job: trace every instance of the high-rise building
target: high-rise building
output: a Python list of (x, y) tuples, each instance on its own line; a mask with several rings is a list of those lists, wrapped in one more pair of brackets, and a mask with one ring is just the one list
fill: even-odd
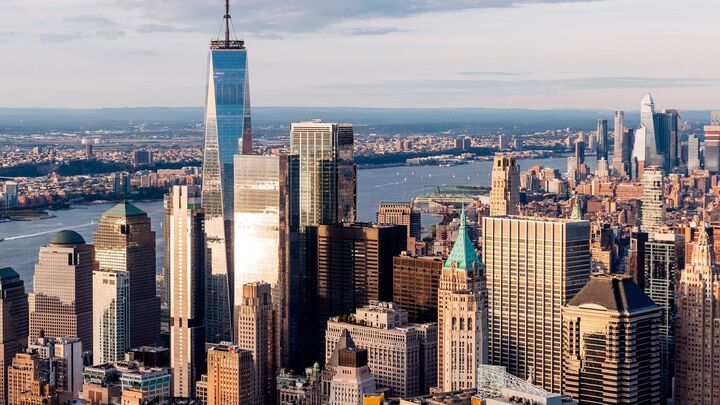
[(598, 160), (603, 159), (607, 160), (608, 156), (608, 123), (606, 119), (599, 119), (597, 123), (596, 144), (596, 155)]
[(272, 287), (273, 304), (278, 315), (278, 347), (282, 367), (299, 369), (305, 366), (300, 356), (290, 354), (302, 349), (302, 337), (304, 274), (299, 255), (299, 215), (298, 211), (299, 195), (299, 161), (296, 155), (269, 156), (249, 155), (236, 155), (235, 160), (235, 278), (235, 293), (234, 302), (242, 302), (245, 283), (268, 282)]
[(675, 303), (676, 293), (676, 283), (684, 266), (684, 253), (685, 249), (684, 237), (674, 234), (652, 233), (645, 244), (644, 275), (644, 292), (661, 308), (661, 316), (658, 334), (661, 351), (661, 399), (670, 397), (674, 368), (676, 309)]
[(585, 140), (583, 132), (579, 133), (575, 142), (575, 155), (576, 161), (579, 166), (585, 163), (585, 153), (586, 145)]
[(488, 362), (488, 300), (485, 269), (479, 258), (468, 233), (464, 208), (460, 218), (460, 226), (457, 239), (442, 269), (438, 294), (438, 386), (441, 391), (453, 391), (477, 387), (477, 374), (479, 366)]
[(412, 202), (396, 202), (380, 201), (376, 216), (376, 223), (404, 225), (407, 229), (407, 234), (408, 238), (420, 239), (422, 230), (421, 223), (421, 215), (419, 211), (415, 210)]
[(234, 156), (238, 154), (252, 155), (251, 117), (247, 50), (244, 41), (230, 38), (230, 16), (228, 2), (226, 2), (224, 38), (211, 41), (208, 65), (205, 117), (205, 133), (203, 159), (202, 204), (205, 211), (205, 229), (208, 252), (206, 322), (207, 340), (211, 342), (231, 341), (233, 332), (233, 224), (234, 194), (233, 190)]
[(74, 398), (78, 399), (83, 383), (83, 346), (81, 341), (76, 338), (64, 337), (52, 338), (40, 337), (34, 343), (29, 345), (28, 350), (29, 353), (37, 353), (44, 362), (47, 369), (48, 378), (43, 380), (52, 382), (53, 387), (61, 391), (68, 393)]
[(25, 291), (24, 283), (16, 271), (9, 267), (0, 269), (0, 362), (0, 405), (8, 405), (7, 389), (8, 385), (7, 370), (10, 366), (14, 355), (20, 352), (27, 345), (28, 333), (28, 297)]
[(271, 286), (267, 283), (255, 282), (244, 285), (237, 310), (237, 346), (241, 349), (249, 351), (253, 357), (254, 393), (257, 403), (273, 404), (276, 391), (275, 378), (277, 363), (276, 351), (277, 347), (276, 326), (276, 315), (273, 307)]
[(127, 272), (130, 279), (129, 304), (129, 316), (131, 324), (128, 348), (155, 344), (159, 341), (160, 325), (160, 299), (156, 294), (155, 282), (156, 268), (155, 233), (151, 228), (151, 222), (146, 212), (127, 202), (121, 202), (105, 212), (101, 217), (94, 237), (95, 253), (100, 270)]
[(335, 350), (336, 345), (345, 330), (350, 333), (356, 346), (368, 351), (368, 365), (378, 385), (392, 390), (392, 395), (403, 398), (427, 393), (430, 388), (436, 386), (437, 368), (437, 327), (436, 323), (416, 324), (408, 323), (408, 313), (393, 303), (372, 301), (372, 303), (357, 309), (353, 315), (332, 318), (327, 322), (325, 353), (325, 359), (328, 363)]
[(366, 349), (350, 348), (343, 348), (337, 351), (338, 364), (337, 371), (334, 375), (330, 383), (330, 392), (329, 405), (356, 405), (360, 404), (365, 394), (374, 394), (376, 391), (376, 382), (368, 367), (368, 353)]
[(169, 216), (165, 224), (169, 238), (168, 243), (170, 256), (165, 260), (169, 270), (170, 308), (170, 364), (173, 377), (172, 395), (179, 397), (192, 397), (195, 393), (195, 383), (205, 371), (205, 292), (205, 252), (204, 213), (200, 206), (200, 189), (196, 186), (173, 186), (166, 201)]
[(492, 174), (492, 185), (490, 199), (490, 216), (497, 216), (514, 215), (518, 213), (519, 198), (520, 176), (520, 171), (514, 157), (502, 155), (496, 155), (494, 159)]
[(691, 263), (680, 274), (676, 292), (676, 305), (677, 309), (675, 335), (676, 350), (675, 369), (675, 390), (674, 394), (675, 404), (714, 404), (720, 397), (720, 371), (717, 366), (720, 362), (720, 268), (715, 261), (715, 252), (706, 232), (703, 228), (699, 234), (699, 240), (693, 247)]
[[(385, 224), (374, 225), (367, 223), (340, 223), (331, 225), (319, 225), (317, 232), (317, 295), (315, 343), (322, 344), (327, 320), (332, 316), (350, 313), (360, 306), (367, 304), (370, 300), (381, 301), (391, 301), (393, 294), (393, 258), (406, 249), (406, 231), (404, 226)], [(318, 346), (316, 353), (322, 353), (322, 346)]]
[(352, 123), (326, 123), (316, 120), (311, 122), (292, 123), (290, 133), (290, 153), (299, 156), (300, 161), (299, 166), (300, 195), (299, 206), (301, 227), (340, 222), (354, 222), (356, 217), (356, 169), (353, 156), (354, 133)]
[(660, 167), (645, 167), (642, 178), (643, 192), (641, 199), (639, 228), (641, 232), (651, 233), (658, 232), (664, 225), (665, 212), (664, 205), (664, 181), (663, 172)]
[(393, 302), (408, 312), (408, 321), (415, 323), (437, 322), (438, 308), (438, 293), (440, 276), (444, 261), (441, 257), (433, 256), (414, 256), (403, 253), (399, 256), (393, 258)]
[(8, 375), (8, 399), (7, 403), (10, 405), (21, 404), (21, 394), (30, 389), (32, 383), (38, 380), (43, 376), (49, 378), (47, 362), (36, 352), (25, 353), (21, 352), (16, 354), (13, 358), (10, 366), (7, 371)]
[(516, 217), (500, 218), (485, 217), (482, 225), (483, 233), (482, 242), (489, 300), (489, 364), (504, 366), (509, 373), (524, 379), (530, 379), (549, 392), (561, 392), (562, 378), (562, 354), (563, 350), (561, 309), (585, 284), (591, 272), (590, 225), (588, 221)]
[(615, 111), (614, 128), (614, 139), (613, 162), (613, 174), (616, 176), (630, 176), (630, 154), (632, 148), (628, 138), (628, 134), (625, 130), (624, 123), (624, 111)]
[(660, 317), (660, 309), (630, 278), (610, 275), (592, 276), (587, 283), (562, 309), (564, 347), (563, 352), (563, 392), (582, 405), (627, 404), (642, 404), (651, 405), (660, 403), (660, 354), (657, 335)]
[(688, 151), (687, 166), (688, 172), (700, 169), (701, 165), (700, 146), (700, 141), (696, 134), (691, 134), (688, 136), (687, 147)]
[(508, 150), (509, 148), (509, 137), (505, 134), (499, 134), (498, 137), (498, 149), (502, 151), (503, 150)]
[(207, 385), (207, 405), (251, 404), (262, 403), (254, 398), (255, 388), (252, 353), (228, 343), (221, 343), (210, 348), (207, 353), (207, 361), (208, 369), (206, 387)]
[(122, 360), (125, 352), (129, 347), (130, 319), (129, 301), (130, 277), (127, 272), (107, 270), (98, 270), (93, 272), (93, 360), (94, 364), (108, 363)]
[(658, 136), (662, 143), (660, 150), (663, 152), (665, 165), (664, 170), (668, 173), (675, 167), (681, 163), (679, 159), (681, 128), (682, 125), (678, 111), (673, 109), (666, 109), (659, 113), (655, 114), (656, 129)]
[(644, 145), (645, 149), (645, 167), (652, 166), (657, 166), (661, 168), (665, 168), (665, 156), (667, 148), (661, 134), (656, 126), (657, 121), (652, 97), (648, 92), (641, 102), (640, 119), (640, 127), (645, 130), (645, 141)]
[(93, 346), (93, 303), (92, 284), (93, 272), (98, 265), (95, 259), (95, 251), (92, 245), (86, 243), (82, 236), (73, 231), (63, 230), (54, 235), (48, 245), (41, 247), (33, 278), (33, 291), (29, 295), (29, 341), (35, 341), (44, 332), (45, 336), (66, 336), (79, 338), (87, 349)]
[(704, 126), (704, 135), (705, 139), (704, 144), (704, 168), (714, 174), (720, 173), (720, 122), (715, 122), (710, 125)]

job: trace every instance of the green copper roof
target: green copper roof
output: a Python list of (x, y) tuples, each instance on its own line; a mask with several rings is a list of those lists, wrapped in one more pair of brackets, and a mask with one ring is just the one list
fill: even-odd
[(463, 207), (460, 219), (460, 225), (457, 239), (443, 267), (446, 268), (452, 268), (454, 263), (457, 269), (464, 270), (471, 273), (474, 269), (473, 263), (477, 263), (478, 267), (482, 265), (469, 236), (467, 231), (465, 211)]
[(103, 216), (117, 217), (121, 217), (142, 216), (147, 215), (146, 212), (138, 208), (132, 204), (126, 201), (123, 201), (105, 212)]
[(0, 280), (6, 280), (12, 278), (19, 278), (19, 274), (12, 268), (10, 267), (6, 267), (1, 269), (0, 270)]
[(576, 193), (575, 192), (573, 209), (571, 215), (571, 219), (576, 220), (583, 220), (583, 216), (584, 217), (581, 203), (580, 196)]
[(50, 240), (49, 244), (72, 245), (80, 245), (86, 243), (84, 239), (81, 235), (74, 231), (68, 230), (63, 230), (54, 235), (52, 239)]

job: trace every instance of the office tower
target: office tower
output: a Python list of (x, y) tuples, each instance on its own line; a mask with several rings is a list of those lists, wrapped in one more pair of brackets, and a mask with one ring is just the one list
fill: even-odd
[(205, 267), (205, 255), (206, 249), (204, 227), (204, 213), (200, 206), (200, 189), (196, 186), (173, 186), (166, 200), (168, 211), (168, 219), (165, 225), (169, 238), (166, 242), (169, 247), (170, 256), (165, 260), (169, 270), (170, 304), (170, 360), (173, 378), (172, 395), (179, 397), (193, 397), (195, 389), (195, 383), (205, 371), (205, 303), (205, 284), (206, 278)]
[(485, 217), (482, 225), (483, 231), (482, 244), (489, 298), (489, 364), (504, 366), (509, 373), (523, 379), (530, 379), (549, 392), (561, 392), (562, 358), (563, 347), (561, 309), (585, 284), (591, 272), (590, 235), (590, 225), (588, 221), (515, 217), (503, 218), (491, 218)]
[(85, 147), (85, 154), (86, 160), (92, 160), (93, 156), (93, 148), (92, 144), (86, 144)]
[(247, 155), (236, 155), (235, 160), (235, 218), (235, 295), (234, 300), (237, 304), (242, 300), (243, 284), (265, 282), (272, 286), (273, 303), (278, 316), (277, 333), (281, 367), (300, 369), (305, 366), (300, 356), (290, 354), (302, 348), (303, 294), (305, 276), (299, 254), (299, 161), (296, 155), (269, 156)]
[(207, 353), (207, 363), (208, 367), (207, 380), (207, 405), (237, 405), (262, 403), (254, 398), (255, 386), (255, 377), (253, 373), (253, 360), (251, 352), (227, 343), (222, 343), (209, 349)]
[(676, 307), (675, 303), (676, 283), (684, 266), (684, 239), (681, 235), (658, 233), (652, 233), (645, 244), (644, 275), (644, 292), (661, 308), (661, 316), (659, 330), (659, 336), (661, 351), (661, 398), (669, 397), (674, 368)]
[(171, 206), (170, 193), (166, 193), (163, 197), (163, 223), (164, 243), (163, 266), (161, 270), (162, 279), (161, 304), (161, 311), (166, 311), (169, 315), (170, 305), (170, 280), (171, 276), (170, 271), (170, 259), (171, 253), (170, 238), (170, 228), (169, 226), (171, 219), (170, 220)]
[(275, 381), (275, 375), (277, 367), (276, 354), (276, 315), (273, 307), (271, 286), (267, 283), (256, 282), (245, 284), (242, 288), (242, 295), (238, 302), (237, 329), (237, 346), (241, 349), (249, 351), (253, 357), (254, 378), (254, 396), (259, 403), (273, 404), (276, 390)]
[(392, 395), (403, 398), (427, 393), (430, 388), (436, 386), (437, 368), (437, 327), (436, 323), (416, 324), (408, 323), (408, 312), (393, 303), (371, 301), (370, 304), (357, 309), (354, 314), (331, 318), (327, 323), (325, 353), (325, 359), (328, 363), (336, 345), (344, 331), (350, 332), (356, 347), (368, 350), (368, 365), (378, 385), (392, 390)]
[(562, 308), (563, 334), (566, 345), (563, 350), (563, 388), (562, 392), (581, 404), (593, 405), (616, 404), (643, 404), (650, 405), (660, 403), (660, 355), (657, 335), (660, 317), (660, 308), (628, 277), (610, 275), (592, 276), (587, 284)]
[[(393, 258), (406, 249), (406, 230), (404, 226), (384, 224), (375, 225), (366, 223), (339, 223), (331, 225), (320, 225), (317, 229), (317, 293), (316, 322), (316, 344), (322, 344), (326, 322), (332, 316), (351, 313), (355, 308), (367, 304), (370, 300), (383, 301), (391, 301), (393, 294)], [(322, 346), (318, 346), (316, 353), (321, 353)]]
[(597, 129), (596, 136), (597, 140), (596, 147), (596, 155), (598, 160), (603, 159), (607, 160), (608, 156), (608, 124), (607, 120), (603, 119), (599, 119), (597, 123)]
[(439, 283), (443, 262), (442, 258), (434, 256), (418, 257), (403, 253), (399, 256), (393, 258), (393, 302), (408, 312), (408, 321), (415, 323), (437, 322), (438, 296)]
[(48, 367), (47, 372), (49, 376), (46, 380), (52, 382), (53, 387), (60, 391), (69, 393), (72, 398), (78, 398), (83, 384), (83, 361), (84, 359), (82, 342), (78, 338), (64, 337), (52, 338), (40, 337), (33, 343), (29, 345), (28, 352), (38, 354)]
[(354, 222), (356, 217), (356, 169), (353, 156), (353, 145), (354, 135), (352, 123), (326, 123), (317, 120), (310, 122), (292, 123), (290, 134), (290, 153), (300, 157), (300, 202), (300, 227), (341, 222)]
[(241, 153), (245, 155), (252, 155), (252, 142), (247, 51), (243, 40), (230, 40), (230, 22), (229, 5), (226, 1), (224, 39), (211, 40), (208, 68), (205, 117), (205, 134), (203, 159), (202, 204), (205, 211), (205, 229), (208, 252), (208, 269), (206, 318), (207, 340), (213, 342), (232, 340), (233, 328), (232, 318), (233, 298), (233, 222), (234, 195), (233, 190), (234, 156)]
[(623, 176), (629, 176), (630, 172), (629, 167), (629, 156), (631, 149), (631, 145), (628, 138), (628, 133), (625, 132), (624, 123), (624, 111), (615, 111), (614, 128), (613, 170), (613, 174), (618, 177)]
[(100, 364), (118, 361), (122, 359), (126, 350), (130, 347), (129, 340), (131, 325), (129, 304), (130, 277), (127, 272), (98, 270), (93, 272), (93, 364)]
[(78, 337), (86, 348), (93, 348), (93, 328), (92, 285), (93, 271), (98, 269), (95, 257), (95, 251), (92, 245), (86, 244), (82, 236), (73, 231), (63, 230), (54, 235), (48, 245), (41, 247), (33, 278), (33, 292), (29, 294), (29, 340), (33, 341), (40, 337), (43, 330), (46, 336), (56, 337), (61, 336)]
[(498, 137), (498, 149), (502, 151), (502, 150), (506, 150), (509, 149), (509, 139), (507, 135), (505, 134), (499, 134)]
[(149, 150), (143, 149), (133, 151), (133, 166), (149, 165), (153, 164), (153, 152)]
[(513, 215), (517, 214), (519, 202), (519, 190), (520, 182), (519, 175), (520, 171), (514, 157), (502, 155), (496, 155), (494, 159), (492, 174), (492, 185), (490, 199), (490, 216), (498, 216)]
[(664, 155), (665, 169), (667, 173), (680, 164), (679, 156), (680, 148), (681, 126), (682, 125), (678, 111), (673, 109), (666, 109), (655, 115), (656, 129), (658, 136), (662, 143), (660, 149)]
[(8, 385), (7, 370), (10, 365), (15, 354), (19, 353), (27, 344), (28, 332), (28, 297), (25, 290), (23, 281), (14, 269), (8, 267), (0, 269), (0, 362), (0, 405), (8, 405), (7, 389)]
[(698, 241), (693, 248), (691, 264), (681, 272), (676, 292), (677, 305), (675, 338), (676, 348), (675, 371), (675, 390), (674, 394), (675, 404), (714, 404), (720, 397), (720, 371), (717, 367), (720, 362), (720, 270), (715, 261), (715, 252), (704, 229), (701, 230)]
[(129, 318), (131, 323), (128, 348), (146, 345), (153, 345), (159, 341), (160, 323), (160, 298), (156, 295), (155, 280), (156, 257), (155, 244), (155, 232), (151, 230), (150, 219), (144, 211), (127, 202), (121, 202), (105, 212), (101, 217), (94, 237), (95, 251), (100, 270), (127, 272), (130, 279), (129, 308)]
[(10, 405), (21, 405), (21, 394), (30, 389), (33, 382), (38, 380), (43, 377), (49, 377), (47, 362), (39, 356), (37, 352), (24, 353), (22, 352), (16, 354), (13, 358), (10, 366), (7, 371), (8, 375), (8, 399), (7, 403)]
[(704, 168), (714, 174), (720, 173), (720, 122), (714, 122), (710, 125), (704, 126), (704, 134), (705, 138), (704, 147)]
[(477, 254), (467, 231), (466, 218), (464, 208), (460, 218), (460, 226), (457, 239), (442, 269), (438, 294), (438, 386), (441, 391), (452, 391), (475, 387), (477, 382), (477, 372), (479, 365), (488, 363), (488, 307), (485, 269)]
[(585, 163), (585, 152), (586, 144), (584, 139), (584, 135), (581, 131), (578, 136), (575, 142), (575, 156), (578, 166), (579, 166)]
[(597, 161), (597, 165), (595, 173), (597, 178), (609, 177), (610, 173), (608, 161), (602, 158)]
[[(644, 130), (644, 143), (645, 167), (652, 166), (657, 166), (661, 168), (665, 167), (665, 152), (663, 148), (664, 142), (660, 138), (655, 124), (656, 120), (654, 106), (654, 102), (651, 95), (648, 92), (641, 102), (640, 119), (640, 128)], [(637, 135), (636, 140), (637, 143)]]
[(374, 394), (376, 391), (376, 382), (368, 367), (368, 353), (366, 349), (350, 348), (344, 348), (337, 351), (337, 359), (338, 363), (337, 370), (330, 384), (330, 392), (329, 405), (356, 405), (361, 403), (362, 399), (365, 394)]
[(663, 172), (660, 167), (646, 167), (642, 176), (643, 193), (641, 199), (639, 228), (641, 232), (651, 233), (659, 231), (664, 225), (665, 212), (664, 205), (664, 181)]
[(631, 178), (635, 179), (642, 177), (643, 172), (649, 161), (648, 158), (647, 144), (648, 132), (646, 127), (639, 127), (634, 133), (634, 138), (632, 154), (631, 174)]
[(687, 146), (688, 150), (687, 167), (689, 172), (700, 169), (701, 165), (700, 148), (700, 141), (696, 134), (692, 134), (688, 136)]
[(421, 223), (421, 215), (419, 211), (415, 210), (412, 202), (396, 202), (380, 201), (376, 216), (376, 222), (382, 224), (391, 224), (404, 225), (407, 230), (407, 234), (408, 238), (420, 239), (422, 230)]

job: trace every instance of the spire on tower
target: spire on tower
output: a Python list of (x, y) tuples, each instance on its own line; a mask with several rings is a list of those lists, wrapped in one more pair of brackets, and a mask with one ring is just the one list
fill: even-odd
[(229, 44), (230, 38), (230, 19), (231, 17), (229, 13), (229, 0), (225, 0), (225, 13), (224, 17), (225, 27), (225, 41), (228, 45)]
[(231, 20), (229, 0), (225, 0), (225, 13), (223, 19), (223, 24), (221, 27), (221, 31), (224, 30), (224, 37), (218, 33), (217, 39), (211, 41), (211, 49), (244, 49), (244, 41), (236, 39), (231, 40), (230, 36), (231, 26)]

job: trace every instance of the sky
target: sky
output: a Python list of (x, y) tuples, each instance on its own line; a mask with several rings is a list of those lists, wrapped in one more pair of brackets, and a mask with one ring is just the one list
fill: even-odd
[[(234, 34), (245, 40), (249, 52), (251, 102), (255, 106), (427, 107), (638, 109), (644, 93), (651, 92), (658, 108), (720, 109), (720, 56), (718, 52), (720, 3), (715, 0), (248, 0), (230, 0)], [(219, 35), (224, 11), (224, 0), (0, 0), (0, 107), (61, 107), (84, 108), (153, 106), (199, 106), (203, 105), (209, 41)]]

